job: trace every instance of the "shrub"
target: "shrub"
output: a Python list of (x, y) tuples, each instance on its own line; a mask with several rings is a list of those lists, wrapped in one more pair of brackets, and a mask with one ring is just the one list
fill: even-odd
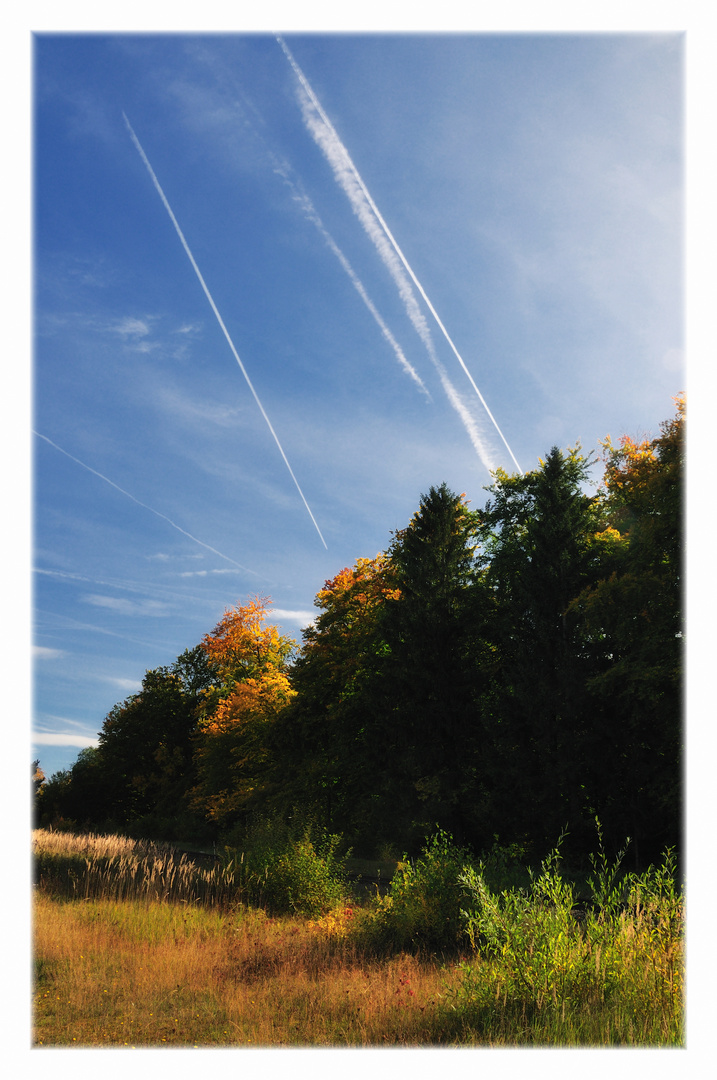
[(412, 862), (406, 856), (399, 862), (387, 894), (376, 898), (370, 916), (361, 922), (361, 931), (371, 944), (380, 949), (400, 950), (417, 949), (424, 951), (455, 951), (465, 938), (460, 877), (469, 859), (465, 850), (454, 845), (450, 835), (439, 829), (426, 843), (418, 859)]
[(464, 924), (472, 945), (484, 958), (501, 958), (507, 984), (539, 1001), (564, 995), (575, 977), (581, 977), (574, 963), (574, 942), (580, 935), (579, 925), (573, 915), (573, 886), (563, 880), (559, 868), (561, 839), (556, 847), (544, 860), (537, 877), (532, 875), (529, 889), (513, 889), (494, 894), (485, 883), (482, 864), (476, 869), (468, 867), (461, 875), (460, 881), (465, 891), (467, 902), (463, 910)]
[(466, 868), (460, 878), (465, 891), (464, 920), (475, 953), (469, 964), (462, 964), (462, 984), (449, 995), (449, 1006), (480, 1029), (495, 1030), (496, 1024), (509, 1030), (517, 1018), (532, 1034), (530, 1040), (588, 1042), (609, 1023), (610, 1042), (678, 1043), (682, 1037), (682, 897), (676, 886), (674, 858), (668, 850), (661, 866), (642, 875), (618, 876), (623, 851), (610, 866), (602, 850), (594, 859), (593, 903), (577, 910), (571, 885), (561, 878), (559, 842), (527, 889), (492, 892), (486, 883), (482, 865)]
[(247, 901), (277, 913), (294, 913), (316, 918), (338, 906), (344, 898), (346, 889), (345, 857), (339, 858), (342, 838), (310, 824), (294, 825), (280, 821), (257, 819), (242, 836), (235, 833), (231, 840), (238, 841), (242, 852), (227, 850), (243, 867)]

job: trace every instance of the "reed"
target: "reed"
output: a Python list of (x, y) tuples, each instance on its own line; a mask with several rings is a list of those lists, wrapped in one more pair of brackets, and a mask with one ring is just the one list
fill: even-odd
[(184, 853), (177, 853), (167, 846), (145, 841), (137, 841), (118, 836), (77, 835), (40, 829), (33, 831), (34, 881), (42, 889), (55, 895), (80, 899), (101, 898), (119, 900), (145, 899), (221, 904), (236, 902), (247, 890), (250, 883), (241, 861), (232, 860), (213, 867), (199, 866)]

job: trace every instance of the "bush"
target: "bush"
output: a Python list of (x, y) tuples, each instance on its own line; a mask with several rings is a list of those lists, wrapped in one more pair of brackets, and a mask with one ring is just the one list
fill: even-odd
[(439, 829), (426, 843), (419, 858), (412, 863), (406, 856), (399, 862), (386, 897), (377, 896), (369, 916), (362, 923), (362, 934), (369, 939), (369, 943), (381, 949), (436, 951), (455, 951), (465, 939), (464, 920), (462, 913), (463, 894), (460, 877), (468, 862), (468, 853), (463, 849), (455, 846), (449, 834)]
[(572, 885), (564, 881), (559, 869), (561, 841), (545, 859), (536, 878), (532, 876), (530, 889), (510, 889), (494, 894), (486, 884), (483, 865), (465, 870), (459, 879), (467, 897), (463, 913), (465, 927), (473, 947), (486, 959), (501, 959), (508, 984), (539, 1000), (564, 994), (572, 980), (581, 976), (574, 963), (574, 945), (580, 934), (579, 925), (573, 915), (574, 898)]
[(560, 841), (526, 889), (510, 889), (495, 894), (486, 883), (482, 865), (466, 869), (460, 877), (466, 896), (464, 919), (475, 953), (469, 964), (462, 964), (462, 984), (452, 995), (450, 1008), (493, 1031), (496, 1023), (511, 1025), (517, 1016), (547, 1042), (560, 1041), (559, 1029), (573, 1041), (589, 1041), (590, 1033), (600, 1031), (608, 1015), (612, 1026), (611, 1041), (675, 1043), (682, 1038), (682, 895), (676, 884), (674, 857), (666, 851), (661, 867), (636, 875), (618, 875), (623, 852), (609, 865), (602, 849), (593, 859), (592, 902), (576, 904), (573, 889), (560, 873)]
[(240, 851), (226, 847), (227, 854), (242, 864), (247, 901), (276, 913), (294, 913), (316, 918), (340, 904), (345, 897), (346, 887), (345, 859), (338, 856), (343, 838), (309, 824), (293, 825), (285, 822), (260, 819), (253, 822), (249, 829), (228, 837)]

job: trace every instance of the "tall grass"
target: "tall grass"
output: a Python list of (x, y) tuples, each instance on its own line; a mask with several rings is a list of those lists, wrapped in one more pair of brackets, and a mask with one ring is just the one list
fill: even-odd
[(225, 849), (223, 858), (210, 868), (197, 863), (189, 856), (164, 845), (116, 836), (82, 835), (39, 829), (32, 833), (35, 881), (43, 890), (65, 897), (83, 899), (93, 898), (180, 901), (219, 905), (247, 903), (278, 912), (294, 912), (316, 917), (341, 902), (345, 892), (345, 876), (342, 862), (336, 857), (337, 837), (327, 837), (318, 846), (305, 831), (296, 835), (264, 826), (247, 850)]
[[(683, 1039), (683, 898), (671, 853), (642, 875), (621, 873), (619, 857), (610, 865), (602, 852), (594, 858), (589, 897), (576, 899), (572, 883), (562, 875), (559, 846), (524, 885), (498, 888), (483, 862), (474, 863), (442, 832), (431, 839), (417, 860), (402, 860), (387, 894), (357, 905), (322, 887), (327, 866), (305, 835), (288, 847), (264, 845), (252, 858), (205, 870), (166, 849), (116, 838), (34, 835), (38, 862), (35, 919), (36, 949), (36, 1040), (38, 1045), (261, 1045), (679, 1046)], [(247, 896), (270, 901), (266, 909), (247, 906)], [(257, 883), (261, 873), (274, 884), (263, 893)]]
[(166, 846), (146, 841), (137, 841), (118, 836), (80, 835), (38, 829), (33, 832), (34, 880), (44, 891), (60, 896), (80, 899), (101, 898), (119, 900), (158, 900), (194, 902), (209, 904), (232, 903), (246, 888), (247, 883), (242, 864), (228, 863), (222, 866), (204, 867)]

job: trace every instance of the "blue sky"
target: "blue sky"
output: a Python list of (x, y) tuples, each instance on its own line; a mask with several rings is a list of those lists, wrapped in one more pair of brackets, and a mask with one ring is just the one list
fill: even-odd
[(38, 35), (34, 52), (34, 753), (48, 775), (71, 764), (80, 748), (93, 743), (112, 704), (138, 689), (146, 669), (169, 663), (214, 627), (225, 608), (257, 594), (273, 598), (275, 622), (298, 641), (323, 582), (360, 556), (374, 556), (411, 517), (423, 491), (444, 481), (482, 506), (492, 467), (532, 469), (551, 446), (595, 448), (605, 436), (656, 434), (683, 388), (683, 40), (676, 34), (589, 35), (285, 34), (286, 51), (273, 35), (74, 35)]

